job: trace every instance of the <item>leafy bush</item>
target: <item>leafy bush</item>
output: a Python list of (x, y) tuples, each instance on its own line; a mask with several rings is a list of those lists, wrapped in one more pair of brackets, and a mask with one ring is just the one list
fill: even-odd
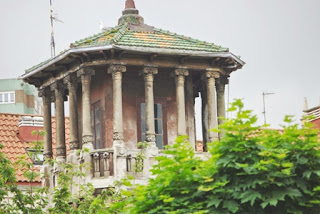
[(252, 115), (252, 111), (244, 110), (241, 100), (236, 100), (229, 111), (236, 111), (236, 117), (225, 121), (219, 128), (225, 130), (225, 137), (219, 141), (209, 144), (209, 151), (212, 156), (205, 161), (195, 157), (194, 152), (184, 137), (179, 137), (174, 145), (163, 152), (168, 156), (157, 157), (158, 164), (154, 166), (152, 172), (155, 178), (150, 179), (148, 186), (138, 186), (132, 197), (127, 199), (128, 206), (122, 212), (127, 213), (267, 213), (320, 213), (320, 160), (318, 130), (312, 128), (311, 123), (307, 123), (300, 129), (297, 124), (293, 124), (292, 117), (287, 116), (282, 130), (273, 130), (255, 125), (257, 117)]

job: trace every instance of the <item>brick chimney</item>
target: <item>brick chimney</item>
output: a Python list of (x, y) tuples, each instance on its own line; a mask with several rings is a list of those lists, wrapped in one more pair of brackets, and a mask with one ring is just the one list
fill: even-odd
[(32, 135), (32, 132), (35, 131), (43, 130), (43, 117), (29, 116), (22, 116), (19, 120), (19, 130), (18, 135), (21, 140), (25, 142), (30, 142), (40, 140), (44, 139), (41, 137), (36, 135)]

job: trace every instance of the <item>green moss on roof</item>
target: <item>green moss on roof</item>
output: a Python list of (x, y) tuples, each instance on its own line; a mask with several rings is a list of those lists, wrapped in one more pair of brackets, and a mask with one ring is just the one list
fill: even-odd
[[(225, 48), (208, 42), (202, 41), (160, 29), (154, 27), (153, 30), (141, 31), (130, 30), (127, 24), (123, 24), (115, 27), (86, 38), (82, 39), (71, 44), (70, 47), (71, 49), (75, 48), (94, 47), (108, 45), (117, 45), (138, 47), (153, 48), (160, 48), (180, 50), (196, 51), (215, 52), (229, 52), (228, 48)], [(27, 73), (38, 68), (52, 60), (52, 58), (37, 65), (30, 68), (25, 71)]]
[(228, 51), (228, 49), (214, 44), (203, 41), (201, 41), (180, 35), (167, 31), (160, 29), (154, 28), (153, 32), (134, 31), (129, 29), (126, 25), (121, 25), (106, 31), (78, 41), (72, 44), (71, 47), (82, 47), (99, 46), (111, 44), (120, 45), (130, 46), (158, 48), (162, 48), (175, 49), (196, 51), (219, 52), (224, 52)]

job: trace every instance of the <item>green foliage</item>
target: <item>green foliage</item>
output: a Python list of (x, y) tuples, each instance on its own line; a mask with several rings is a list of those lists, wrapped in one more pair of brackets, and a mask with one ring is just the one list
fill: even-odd
[[(195, 171), (200, 162), (200, 159), (194, 157), (193, 149), (187, 141), (185, 136), (178, 138), (173, 146), (168, 146), (166, 150), (164, 150), (165, 156), (161, 156), (156, 158), (158, 162), (151, 171), (155, 177), (149, 180), (149, 184), (146, 186), (137, 186), (133, 193), (133, 197), (128, 199), (128, 205), (124, 212), (131, 213), (189, 213), (193, 210), (198, 210), (198, 205), (202, 201), (190, 200), (198, 198), (194, 194), (197, 188), (195, 181), (196, 179), (196, 175)], [(134, 203), (134, 207), (130, 205)]]
[(132, 195), (125, 200), (127, 204), (121, 212), (126, 213), (320, 213), (320, 160), (318, 130), (312, 128), (311, 123), (305, 123), (304, 127), (300, 128), (293, 121), (291, 115), (285, 118), (282, 132), (255, 125), (257, 118), (252, 112), (244, 109), (241, 100), (236, 100), (229, 110), (236, 112), (236, 117), (225, 121), (218, 129), (224, 130), (225, 138), (209, 144), (208, 149), (211, 155), (206, 161), (196, 158), (193, 150), (190, 146), (185, 137), (179, 137), (174, 145), (169, 147), (164, 151), (165, 155), (157, 158), (158, 163), (151, 169), (154, 176), (146, 186), (137, 186)]

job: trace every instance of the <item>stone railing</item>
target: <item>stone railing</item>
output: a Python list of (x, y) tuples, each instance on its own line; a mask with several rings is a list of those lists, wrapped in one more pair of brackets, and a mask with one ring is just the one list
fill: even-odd
[(142, 151), (139, 149), (132, 149), (127, 151), (126, 164), (126, 168), (127, 174), (131, 174), (136, 173), (141, 175), (143, 174), (144, 166), (144, 159), (141, 159), (137, 158), (138, 154)]
[[(139, 156), (141, 149), (131, 149), (122, 147), (119, 151), (117, 148), (110, 148), (94, 150), (90, 152), (92, 163), (92, 177), (86, 182), (91, 182), (95, 188), (106, 188), (113, 185), (115, 181), (119, 180), (126, 177), (127, 175), (131, 175), (135, 177), (135, 182), (141, 184), (146, 184), (148, 181), (148, 179), (151, 175), (149, 171), (156, 162), (154, 157), (159, 156), (167, 155), (160, 151), (154, 156), (152, 152), (148, 147), (143, 155), (145, 158), (140, 159)], [(198, 157), (204, 160), (209, 158), (211, 154), (204, 152), (196, 152), (194, 157)]]
[(114, 150), (111, 148), (107, 148), (109, 149), (100, 149), (94, 150), (90, 152), (92, 159), (93, 178), (106, 178), (114, 175), (114, 161), (113, 157), (114, 155)]

